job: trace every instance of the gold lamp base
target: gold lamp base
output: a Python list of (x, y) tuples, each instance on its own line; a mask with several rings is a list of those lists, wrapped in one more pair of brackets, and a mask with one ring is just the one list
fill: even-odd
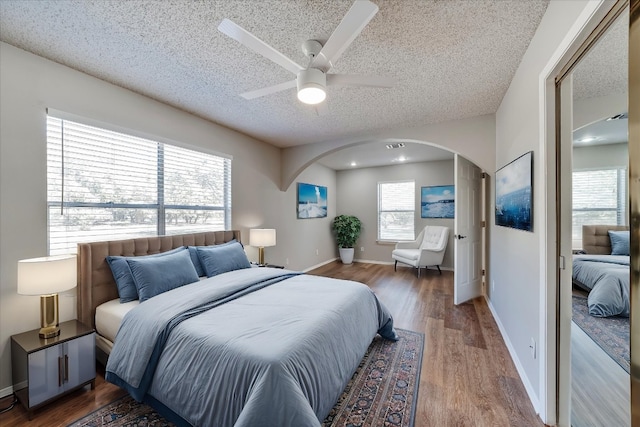
[(258, 250), (259, 250), (258, 255), (259, 260), (258, 261), (259, 265), (264, 265), (264, 247), (259, 247)]
[(40, 297), (41, 313), (41, 328), (39, 332), (39, 336), (46, 339), (55, 337), (60, 334), (59, 323), (59, 309), (58, 294), (43, 295)]

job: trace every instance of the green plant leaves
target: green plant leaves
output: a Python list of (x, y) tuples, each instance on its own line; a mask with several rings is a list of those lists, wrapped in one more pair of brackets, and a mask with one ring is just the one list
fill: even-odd
[(357, 217), (349, 215), (338, 215), (333, 222), (333, 228), (336, 238), (337, 243), (340, 248), (349, 248), (354, 247), (357, 240), (360, 234), (362, 226), (361, 222)]

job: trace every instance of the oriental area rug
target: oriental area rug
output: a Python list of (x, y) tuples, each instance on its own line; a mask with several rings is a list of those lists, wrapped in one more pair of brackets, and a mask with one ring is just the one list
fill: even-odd
[(617, 316), (602, 318), (591, 316), (588, 312), (587, 299), (579, 296), (573, 295), (572, 303), (573, 307), (572, 320), (577, 325), (601, 348), (628, 373), (630, 372), (630, 333), (629, 318), (621, 317)]
[[(424, 344), (424, 334), (396, 328), (399, 338), (397, 342), (385, 340), (378, 336), (374, 339), (363, 359), (338, 401), (322, 425), (324, 427), (413, 427)], [(148, 427), (173, 426), (148, 406), (137, 402), (127, 395), (111, 403), (72, 423), (67, 427)]]

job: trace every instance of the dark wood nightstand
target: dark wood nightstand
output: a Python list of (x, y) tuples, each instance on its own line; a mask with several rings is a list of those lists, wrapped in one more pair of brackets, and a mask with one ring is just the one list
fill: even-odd
[(27, 410), (30, 419), (34, 410), (66, 394), (90, 384), (91, 390), (95, 388), (96, 369), (95, 364), (95, 330), (75, 320), (60, 323), (60, 335), (49, 339), (39, 338), (39, 329), (11, 336), (12, 373), (15, 393), (18, 399)]

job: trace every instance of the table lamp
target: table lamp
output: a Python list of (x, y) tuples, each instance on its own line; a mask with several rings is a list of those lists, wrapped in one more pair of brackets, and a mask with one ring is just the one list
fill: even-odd
[(276, 244), (276, 229), (250, 229), (250, 239), (249, 245), (251, 246), (258, 247), (259, 251), (259, 264), (264, 266), (264, 247), (275, 246)]
[(51, 338), (60, 334), (59, 326), (59, 312), (58, 293), (74, 288), (77, 284), (77, 276), (76, 255), (60, 255), (22, 260), (18, 261), (17, 278), (17, 293), (23, 295), (40, 295), (41, 319), (41, 328), (38, 335), (42, 338)]

